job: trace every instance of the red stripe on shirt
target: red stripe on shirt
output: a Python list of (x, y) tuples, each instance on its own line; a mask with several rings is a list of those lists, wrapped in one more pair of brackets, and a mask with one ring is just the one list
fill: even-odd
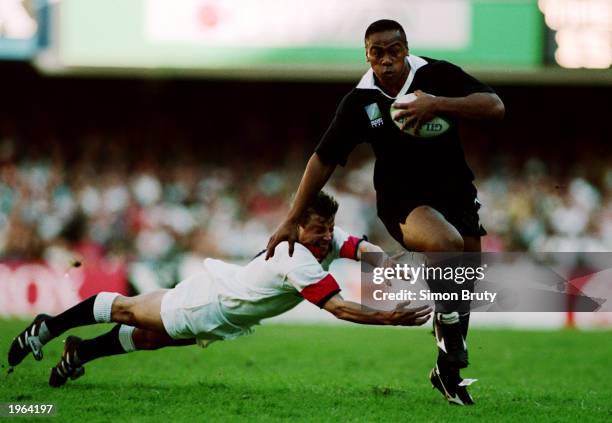
[(342, 258), (347, 258), (355, 260), (357, 259), (357, 248), (359, 243), (361, 239), (354, 236), (349, 236), (347, 240), (343, 244), (340, 250), (339, 256)]
[(334, 278), (331, 274), (327, 274), (324, 278), (317, 282), (313, 284), (309, 285), (302, 289), (300, 293), (304, 298), (315, 305), (319, 305), (320, 302), (329, 297), (333, 294), (340, 291), (340, 287)]

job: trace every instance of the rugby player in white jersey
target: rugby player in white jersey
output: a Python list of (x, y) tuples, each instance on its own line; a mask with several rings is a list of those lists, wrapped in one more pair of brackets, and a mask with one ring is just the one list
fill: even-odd
[[(278, 245), (274, 257), (266, 261), (263, 251), (244, 267), (206, 258), (202, 272), (181, 282), (174, 288), (132, 297), (106, 292), (97, 294), (56, 316), (40, 315), (12, 342), (9, 354), (9, 364), (14, 367), (31, 352), (37, 360), (42, 359), (42, 346), (71, 328), (99, 323), (117, 322), (113, 329), (97, 338), (85, 340), (70, 335), (66, 340), (63, 354), (58, 364), (51, 370), (49, 385), (56, 387), (65, 384), (68, 378), (76, 379), (84, 373), (84, 364), (97, 358), (140, 350), (153, 350), (168, 346), (177, 346), (197, 344), (204, 347), (215, 341), (234, 338), (251, 332), (251, 328), (262, 320), (288, 311), (305, 299), (341, 319), (362, 324), (415, 326), (424, 324), (433, 310), (426, 306), (410, 308), (404, 303), (389, 311), (376, 310), (343, 299), (338, 284), (328, 270), (333, 260), (340, 258), (360, 259), (365, 252), (383, 252), (379, 247), (363, 239), (348, 235), (333, 223), (339, 204), (330, 196), (321, 191), (309, 208), (303, 213), (293, 257), (289, 257), (287, 241)], [(368, 254), (365, 258), (380, 257), (376, 254)]]

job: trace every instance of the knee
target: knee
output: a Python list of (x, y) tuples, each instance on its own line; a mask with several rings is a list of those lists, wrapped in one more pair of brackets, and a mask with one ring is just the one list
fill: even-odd
[(112, 305), (111, 314), (111, 319), (113, 322), (120, 323), (128, 325), (135, 326), (135, 321), (133, 309), (133, 305), (129, 297), (122, 296), (118, 296), (115, 300)]
[(441, 213), (429, 206), (419, 206), (410, 213), (403, 224), (400, 222), (400, 228), (402, 232), (404, 245), (407, 249), (424, 252), (463, 252), (465, 247), (463, 238), (454, 226), (450, 224)]

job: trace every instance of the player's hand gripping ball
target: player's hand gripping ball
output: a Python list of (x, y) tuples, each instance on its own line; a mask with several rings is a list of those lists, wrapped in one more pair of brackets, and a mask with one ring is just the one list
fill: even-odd
[[(424, 138), (436, 137), (448, 131), (451, 127), (451, 123), (442, 117), (435, 117), (422, 125), (417, 135), (415, 135), (415, 130), (414, 126), (408, 126), (403, 131), (408, 134), (415, 137)], [(396, 99), (395, 103), (402, 104), (410, 103), (416, 100), (417, 96), (413, 93), (409, 93), (399, 97)], [(390, 113), (394, 123), (400, 129), (406, 118), (404, 117), (395, 120), (395, 116), (403, 109), (397, 109), (391, 106)]]

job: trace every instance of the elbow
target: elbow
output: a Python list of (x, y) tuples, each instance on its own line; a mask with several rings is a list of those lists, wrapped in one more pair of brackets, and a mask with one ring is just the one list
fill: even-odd
[(493, 113), (493, 120), (500, 121), (504, 119), (505, 115), (505, 108), (504, 104), (500, 101), (499, 102), (494, 108)]
[(490, 110), (490, 114), (491, 120), (499, 121), (503, 120), (503, 119), (505, 115), (505, 108), (504, 104), (501, 99), (497, 96), (495, 95), (493, 98), (493, 103), (491, 106)]
[(327, 160), (323, 158), (316, 152), (311, 156), (311, 159), (315, 165), (319, 168), (320, 172), (324, 174), (330, 174), (335, 170), (336, 166), (336, 164)]

